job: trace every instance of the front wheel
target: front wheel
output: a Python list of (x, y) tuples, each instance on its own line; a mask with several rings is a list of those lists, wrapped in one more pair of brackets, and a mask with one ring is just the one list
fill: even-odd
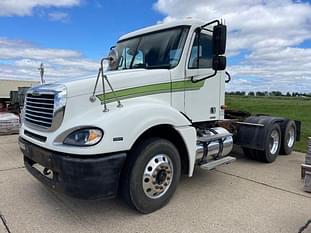
[(181, 172), (181, 163), (179, 154), (177, 149), (171, 142), (164, 139), (156, 138), (152, 138), (143, 142), (131, 151), (129, 158), (123, 172), (121, 183), (121, 188), (122, 194), (127, 203), (142, 213), (150, 213), (162, 207), (167, 204), (177, 188)]

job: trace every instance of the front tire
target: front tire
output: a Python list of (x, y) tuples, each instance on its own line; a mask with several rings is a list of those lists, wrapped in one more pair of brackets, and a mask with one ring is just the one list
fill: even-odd
[(181, 172), (181, 163), (179, 154), (177, 149), (170, 141), (159, 138), (152, 138), (144, 141), (134, 148), (129, 155), (129, 158), (123, 172), (121, 183), (121, 193), (127, 203), (140, 212), (145, 214), (150, 213), (159, 209), (166, 205), (176, 190), (179, 180)]

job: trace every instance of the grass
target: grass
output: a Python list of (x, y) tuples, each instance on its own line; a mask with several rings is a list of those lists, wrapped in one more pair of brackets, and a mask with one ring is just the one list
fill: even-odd
[(298, 120), (302, 122), (301, 131), (301, 141), (297, 142), (294, 149), (301, 152), (306, 152), (307, 148), (307, 140), (311, 135), (311, 98), (279, 97), (259, 97), (237, 96), (226, 96), (226, 104), (229, 109), (236, 109), (249, 112), (253, 114), (257, 114), (261, 113), (266, 114), (273, 116), (280, 116), (289, 118), (293, 120)]

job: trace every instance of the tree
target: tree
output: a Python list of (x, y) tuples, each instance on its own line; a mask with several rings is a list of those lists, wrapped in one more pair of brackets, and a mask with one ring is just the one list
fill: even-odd
[(269, 94), (272, 96), (282, 96), (282, 93), (279, 91), (273, 91)]
[(257, 91), (256, 94), (256, 96), (265, 96), (265, 93), (263, 92)]

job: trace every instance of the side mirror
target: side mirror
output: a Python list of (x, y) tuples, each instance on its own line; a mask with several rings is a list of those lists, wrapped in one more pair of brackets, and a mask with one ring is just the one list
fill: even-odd
[[(208, 26), (217, 23), (217, 24), (213, 29), (212, 43), (213, 49), (212, 69), (214, 70), (214, 73), (200, 79), (195, 80), (194, 77), (191, 77), (191, 81), (192, 83), (196, 83), (216, 76), (218, 71), (222, 71), (226, 69), (226, 57), (224, 56), (226, 49), (227, 31), (227, 27), (217, 20), (215, 20), (201, 26), (202, 27), (198, 30), (205, 30), (209, 31), (211, 30), (205, 28)], [(198, 56), (199, 58), (199, 54), (198, 52)]]
[(213, 59), (212, 66), (213, 70), (218, 71), (222, 71), (226, 69), (226, 57), (224, 56), (214, 56)]
[(107, 69), (112, 70), (116, 70), (118, 67), (118, 59), (119, 61), (118, 53), (117, 49), (114, 47), (112, 47), (109, 52), (107, 59), (108, 60), (109, 68)]
[(212, 37), (213, 43), (213, 51), (214, 55), (220, 55), (225, 54), (226, 48), (227, 31), (227, 27), (226, 26), (222, 24), (217, 24), (219, 25), (214, 26), (213, 31), (213, 39)]

